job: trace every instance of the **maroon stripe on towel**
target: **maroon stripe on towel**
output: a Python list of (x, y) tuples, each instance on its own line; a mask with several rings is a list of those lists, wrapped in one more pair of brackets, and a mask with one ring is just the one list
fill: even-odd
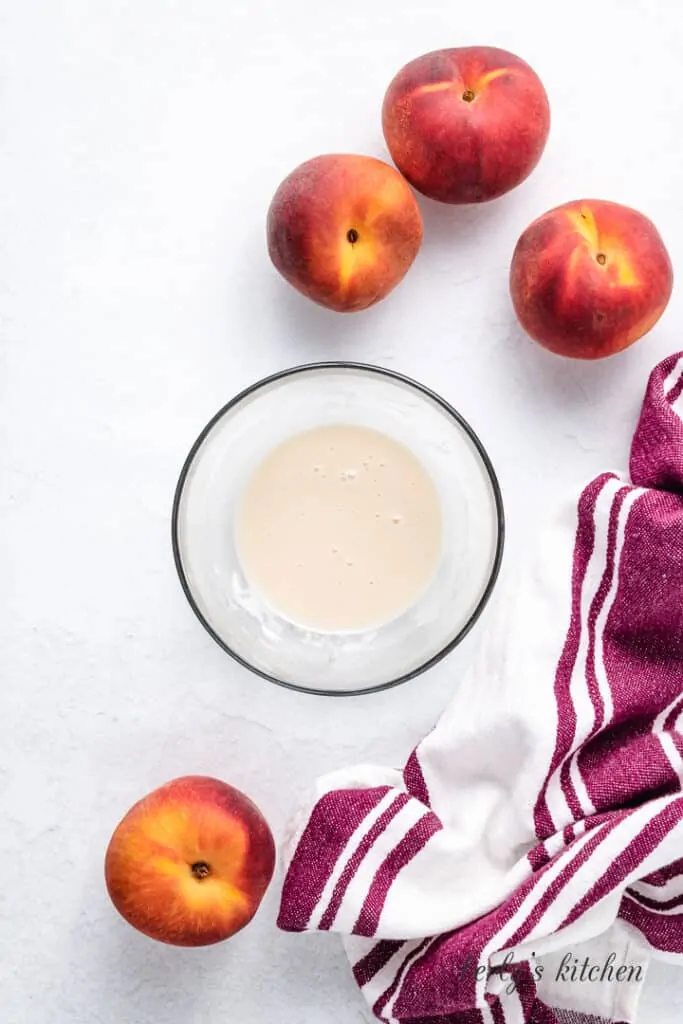
[(615, 478), (613, 474), (603, 474), (584, 490), (579, 500), (571, 585), (571, 617), (563, 649), (557, 667), (554, 686), (558, 713), (556, 744), (549, 770), (534, 811), (536, 833), (539, 839), (547, 839), (555, 833), (556, 826), (547, 803), (547, 791), (551, 780), (564, 761), (573, 744), (576, 726), (576, 714), (570, 694), (570, 683), (579, 648), (582, 628), (581, 615), (581, 602), (582, 590), (595, 539), (595, 526), (594, 517), (596, 502), (607, 482)]
[[(618, 491), (613, 500), (609, 516), (605, 562), (602, 577), (589, 609), (587, 622), (588, 644), (585, 673), (585, 678), (593, 711), (593, 725), (581, 742), (588, 742), (599, 730), (604, 720), (604, 703), (598, 683), (595, 664), (596, 654), (596, 625), (613, 581), (615, 571), (615, 558), (618, 522), (620, 511), (630, 488), (624, 487)], [(581, 819), (584, 813), (571, 776), (571, 765), (576, 757), (578, 769), (585, 782), (585, 773), (581, 771), (580, 751), (566, 760), (561, 769), (561, 782), (567, 803), (575, 820)]]
[(683, 421), (671, 407), (671, 396), (676, 388), (664, 392), (665, 382), (683, 356), (683, 352), (679, 352), (659, 364), (651, 374), (639, 421), (632, 444), (630, 462), (630, 476), (636, 485), (681, 494), (683, 480)]
[(402, 1021), (420, 1020), (433, 1014), (435, 1019), (446, 1013), (463, 1014), (476, 1005), (478, 982), (477, 969), (488, 962), (484, 950), (498, 950), (502, 948), (496, 941), (496, 937), (518, 911), (539, 880), (538, 876), (532, 875), (502, 904), (490, 912), (437, 939), (412, 963), (403, 980), (394, 1005), (394, 1017)]
[(681, 954), (681, 936), (683, 932), (683, 914), (677, 915), (659, 915), (639, 905), (627, 893), (621, 903), (619, 917), (634, 928), (638, 930), (653, 948), (668, 953)]
[(675, 861), (671, 864), (644, 877), (642, 881), (653, 886), (665, 886), (670, 881), (683, 875), (683, 858)]
[[(499, 999), (503, 1013), (503, 1019), (505, 1019), (505, 1006), (510, 999), (515, 1001), (515, 1012), (517, 1000), (520, 1003), (525, 1021), (531, 1020), (530, 1016), (536, 1003), (536, 983), (532, 973), (531, 965), (528, 961), (512, 962), (504, 968), (497, 971), (502, 977), (505, 988), (504, 994), (495, 997), (496, 1003)], [(493, 1008), (494, 1003), (491, 996), (485, 996)], [(495, 968), (492, 973), (497, 973)]]
[(320, 930), (329, 930), (332, 926), (349, 885), (368, 852), (396, 815), (409, 803), (411, 798), (406, 793), (401, 793), (394, 801), (380, 816), (363, 838), (345, 866), (335, 887), (329, 904), (324, 913), (319, 926)]
[(534, 872), (538, 871), (550, 862), (550, 857), (544, 843), (540, 843), (527, 853), (527, 858), (531, 867)]
[(683, 694), (680, 699), (676, 703), (667, 717), (664, 726), (664, 731), (670, 731), (674, 729), (677, 720), (683, 711)]
[(608, 836), (626, 816), (626, 812), (620, 812), (605, 826), (595, 832), (559, 873), (532, 909), (522, 925), (517, 930), (512, 937), (505, 941), (506, 948), (511, 948), (522, 942), (529, 934), (542, 918), (550, 906), (577, 872), (591, 857), (597, 849)]
[[(683, 760), (683, 734), (678, 731), (674, 731), (670, 733), (675, 747), (679, 755)], [(682, 781), (679, 775), (679, 788), (682, 788), (681, 783)]]
[(364, 819), (377, 805), (389, 791), (388, 785), (367, 790), (333, 791), (324, 795), (317, 803), (301, 837), (285, 878), (277, 926), (286, 931), (304, 931), (340, 856), (352, 835)]
[(518, 996), (526, 1019), (531, 1019), (530, 1015), (536, 1003), (536, 992), (537, 990), (536, 981), (533, 975), (531, 965), (528, 961), (526, 961), (515, 967), (514, 978)]
[(406, 943), (398, 940), (391, 941), (383, 940), (377, 943), (363, 958), (354, 965), (353, 972), (356, 983), (361, 988), (368, 984), (375, 976)]
[(595, 723), (590, 735), (593, 736), (604, 720), (604, 703), (598, 683), (595, 663), (596, 657), (596, 624), (612, 584), (616, 570), (615, 558), (619, 517), (624, 501), (632, 488), (625, 487), (618, 491), (611, 508), (608, 529), (606, 564), (601, 581), (590, 608), (588, 621), (589, 635), (589, 643), (587, 663), (587, 682), (595, 716)]
[[(528, 1020), (530, 1024), (560, 1024), (560, 1017), (557, 1016), (555, 1011), (543, 1002), (537, 999), (535, 1002)], [(602, 1020), (573, 1011), (568, 1011), (568, 1016), (562, 1019), (565, 1024), (613, 1024), (613, 1022)]]
[(570, 812), (574, 820), (579, 820), (583, 816), (583, 811), (572, 780), (570, 767), (572, 758), (571, 757), (562, 764), (560, 775), (561, 786)]
[(666, 402), (672, 406), (683, 393), (683, 371), (678, 380), (674, 386), (665, 396)]
[(643, 894), (633, 889), (629, 889), (627, 892), (630, 898), (647, 908), (661, 913), (681, 907), (683, 912), (683, 894), (664, 900), (659, 901)]
[(430, 807), (430, 799), (428, 790), (420, 764), (418, 759), (417, 750), (413, 750), (405, 766), (403, 773), (403, 778), (408, 792), (416, 799), (426, 806)]
[[(604, 661), (613, 702), (612, 721), (583, 747), (578, 763), (592, 803), (598, 812), (622, 806), (636, 806), (649, 800), (681, 791), (681, 779), (654, 727), (659, 715), (671, 708), (681, 696), (683, 673), (683, 511), (681, 497), (651, 490), (638, 497), (630, 511), (620, 561), (618, 589), (605, 626)], [(668, 732), (675, 746), (676, 732)]]
[(410, 951), (403, 961), (394, 978), (391, 984), (377, 1000), (372, 1007), (372, 1011), (378, 1018), (382, 1019), (382, 1013), (396, 992), (410, 966), (416, 961), (419, 956), (429, 944), (431, 939), (425, 939)]
[(668, 803), (660, 812), (650, 819), (640, 832), (633, 838), (602, 875), (575, 906), (562, 922), (561, 928), (567, 927), (621, 884), (666, 838), (671, 831), (683, 821), (683, 798), (677, 798)]
[(401, 871), (424, 847), (434, 835), (444, 827), (434, 814), (428, 813), (423, 816), (407, 833), (385, 860), (374, 878), (353, 929), (353, 934), (371, 937), (376, 933), (382, 911), (390, 888)]
[[(392, 985), (391, 997), (395, 995), (392, 1013), (394, 1019), (412, 1024), (484, 1024), (483, 1012), (474, 1008), (476, 1004), (475, 981), (479, 955), (483, 947), (478, 940), (466, 942), (468, 950), (464, 955), (459, 943), (462, 933), (451, 933), (422, 945), (416, 953), (415, 948), (404, 960), (397, 985)], [(477, 925), (468, 926), (467, 931), (477, 931)], [(459, 947), (453, 956), (452, 944)]]
[(500, 999), (497, 996), (490, 1000), (489, 1008), (490, 1008), (493, 1024), (506, 1024), (506, 1019), (504, 1011), (502, 1007)]
[[(450, 1014), (443, 1014), (415, 1017), (411, 1017), (408, 1024), (484, 1024), (483, 1017), (481, 1011), (475, 1010), (468, 1010), (470, 1011), (458, 1012)], [(598, 1022), (598, 1024), (609, 1024), (609, 1022)]]

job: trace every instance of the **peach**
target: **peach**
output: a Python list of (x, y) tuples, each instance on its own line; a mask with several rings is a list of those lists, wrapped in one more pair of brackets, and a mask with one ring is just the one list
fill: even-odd
[(153, 939), (179, 946), (199, 946), (219, 942), (235, 934), (251, 921), (272, 878), (276, 853), (271, 831), (257, 807), (242, 792), (218, 780), (201, 776), (186, 776), (167, 783), (136, 803), (117, 826), (107, 849), (104, 869), (107, 889), (116, 909), (131, 925)]
[(267, 220), (268, 250), (274, 266), (291, 285), (317, 303), (338, 312), (351, 312), (365, 309), (386, 296), (404, 276), (415, 259), (422, 240), (422, 219), (414, 194), (395, 169), (380, 160), (360, 155), (323, 155), (300, 165), (279, 185), (270, 207)]
[(418, 191), (433, 199), (452, 204), (477, 203), (497, 198), (523, 182), (539, 162), (549, 133), (550, 113), (546, 92), (536, 73), (521, 59), (502, 49), (475, 46), (440, 50), (428, 53), (407, 64), (391, 82), (383, 102), (382, 119), (386, 144), (399, 170)]
[(654, 224), (637, 210), (611, 202), (596, 200), (582, 200), (568, 203), (549, 211), (532, 223), (522, 235), (515, 249), (510, 272), (510, 290), (515, 311), (523, 327), (532, 338), (554, 353), (581, 359), (596, 359), (614, 354), (633, 344), (653, 327), (664, 311), (672, 294), (673, 272), (669, 255)]

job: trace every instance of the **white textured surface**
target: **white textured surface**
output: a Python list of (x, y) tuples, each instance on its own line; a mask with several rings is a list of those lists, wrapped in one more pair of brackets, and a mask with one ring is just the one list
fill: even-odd
[[(102, 854), (116, 820), (135, 799), (164, 780), (189, 771), (223, 776), (251, 793), (280, 832), (298, 789), (318, 773), (357, 759), (401, 760), (442, 709), (481, 630), (430, 675), (391, 693), (338, 702), (281, 691), (234, 666), (195, 623), (177, 584), (170, 554), (169, 511), (175, 480), (186, 450), (207, 419), (233, 392), (264, 373), (321, 356), (376, 361), (412, 374), (443, 392), (478, 429), (499, 470), (508, 512), (507, 574), (522, 559), (538, 500), (607, 466), (623, 465), (648, 371), (659, 358), (682, 345), (683, 308), (677, 291), (665, 320), (647, 340), (617, 359), (593, 366), (567, 364), (539, 351), (515, 328), (506, 290), (506, 269), (515, 240), (532, 216), (563, 200), (592, 194), (638, 206), (659, 224), (678, 268), (683, 267), (681, 7), (671, 0), (576, 0), (564, 8), (538, 0), (468, 4), (352, 0), (333, 6), (302, 0), (143, 0), (23, 0), (0, 9), (0, 48), (3, 73), (0, 220), (0, 530), (1, 767), (0, 1020), (11, 1024), (198, 1024), (209, 1021), (349, 1024), (366, 1019), (335, 938), (283, 936), (274, 929), (275, 889), (254, 924), (229, 944), (185, 952), (153, 944), (130, 930), (112, 911), (102, 884)], [(294, 164), (319, 152), (342, 150), (384, 154), (378, 115), (384, 87), (403, 62), (430, 48), (484, 42), (511, 48), (533, 64), (548, 87), (555, 119), (541, 168), (517, 192), (493, 205), (463, 212), (425, 203), (426, 242), (414, 270), (389, 301), (353, 318), (335, 317), (306, 303), (277, 278), (265, 254), (262, 223), (271, 193)], [(642, 1024), (674, 1024), (683, 1010), (680, 976), (662, 965), (652, 968)]]

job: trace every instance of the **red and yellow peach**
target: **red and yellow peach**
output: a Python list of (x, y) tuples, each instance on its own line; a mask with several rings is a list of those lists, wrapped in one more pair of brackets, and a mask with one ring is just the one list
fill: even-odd
[(274, 266), (293, 287), (317, 303), (338, 312), (351, 312), (365, 309), (386, 296), (405, 275), (418, 253), (422, 239), (422, 219), (415, 197), (404, 179), (387, 163), (365, 156), (340, 154), (319, 156), (297, 167), (279, 186), (270, 206), (267, 219), (268, 250)]
[(595, 200), (581, 200), (568, 203), (547, 212), (528, 227), (517, 244), (511, 265), (510, 288), (514, 308), (523, 327), (532, 338), (554, 353), (581, 359), (597, 359), (624, 350), (652, 329), (664, 311), (672, 294), (673, 276), (671, 261), (658, 231), (651, 221), (636, 210), (611, 202)]
[(414, 187), (428, 197), (450, 204), (477, 203), (499, 197), (524, 181), (538, 163), (544, 149), (550, 128), (550, 111), (545, 88), (531, 67), (515, 55), (497, 48), (476, 46), (438, 50), (424, 55), (407, 64), (392, 81), (384, 99), (382, 117), (385, 138), (392, 157), (400, 171)]
[(131, 925), (153, 939), (179, 946), (199, 946), (218, 942), (235, 934), (251, 921), (270, 882), (275, 865), (275, 849), (271, 831), (257, 807), (244, 794), (219, 780), (201, 776), (187, 776), (168, 782), (135, 804), (120, 822), (111, 839), (105, 858), (105, 880), (113, 905)]

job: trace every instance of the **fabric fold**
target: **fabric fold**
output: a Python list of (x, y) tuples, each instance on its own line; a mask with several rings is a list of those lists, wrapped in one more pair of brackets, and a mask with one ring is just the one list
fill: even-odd
[(591, 482), (577, 500), (565, 504), (542, 535), (524, 574), (510, 583), (480, 641), (477, 656), (437, 726), (410, 755), (402, 772), (367, 765), (319, 779), (285, 850), (286, 872), (278, 923), (283, 930), (341, 932), (357, 983), (377, 1019), (425, 1024), (583, 1024), (633, 1021), (649, 955), (683, 962), (683, 352), (662, 362), (652, 373), (631, 450), (630, 480), (608, 471)]

